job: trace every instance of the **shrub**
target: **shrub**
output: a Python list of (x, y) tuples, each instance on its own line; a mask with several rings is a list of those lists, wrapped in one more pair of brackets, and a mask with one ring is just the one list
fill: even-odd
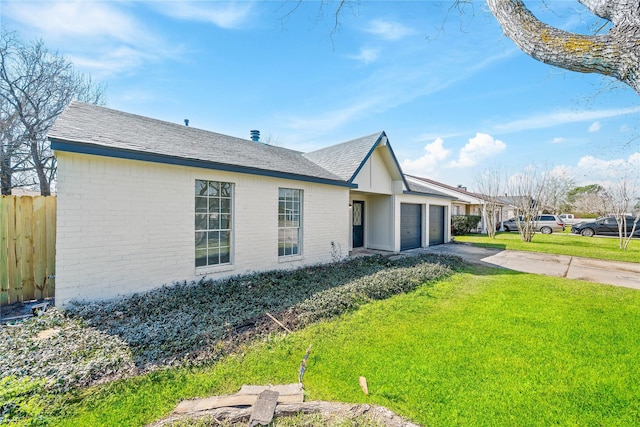
[(477, 228), (478, 224), (481, 220), (481, 216), (475, 215), (453, 215), (452, 218), (452, 231), (453, 235), (460, 236), (460, 235), (469, 234), (471, 230)]
[(423, 284), (445, 276), (452, 271), (447, 267), (440, 264), (424, 264), (407, 267), (398, 267), (378, 272), (371, 275), (359, 278), (339, 288), (326, 290), (318, 293), (293, 308), (300, 312), (299, 317), (302, 324), (306, 324), (320, 320), (330, 318), (358, 308), (363, 304), (375, 300), (385, 299), (397, 294), (410, 292)]

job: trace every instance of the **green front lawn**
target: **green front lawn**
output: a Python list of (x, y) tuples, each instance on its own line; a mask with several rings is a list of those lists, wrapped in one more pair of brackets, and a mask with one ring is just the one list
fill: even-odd
[[(205, 368), (167, 370), (90, 389), (60, 407), (64, 415), (54, 421), (55, 425), (82, 426), (143, 425), (169, 413), (180, 399), (236, 392), (242, 384), (263, 384), (296, 382), (301, 358), (309, 345), (313, 345), (304, 382), (308, 400), (328, 400), (375, 403), (385, 406), (425, 426), (522, 426), (577, 425), (640, 426), (640, 292), (630, 289), (494, 269), (477, 269), (472, 272), (461, 272), (434, 284), (424, 285), (410, 293), (371, 303), (335, 320), (322, 322), (287, 336), (273, 335), (268, 341), (246, 348), (242, 353)], [(364, 396), (358, 384), (358, 376), (367, 377), (370, 395)], [(499, 242), (510, 242), (501, 235)]]
[(455, 237), (456, 242), (468, 242), (478, 246), (512, 250), (539, 252), (611, 260), (631, 262), (640, 262), (640, 239), (632, 239), (626, 251), (619, 249), (619, 238), (603, 237), (594, 237), (590, 238), (577, 235), (556, 233), (548, 235), (538, 233), (534, 235), (532, 242), (527, 243), (522, 241), (518, 232), (501, 232), (496, 234), (496, 239), (490, 239), (487, 235), (475, 234)]

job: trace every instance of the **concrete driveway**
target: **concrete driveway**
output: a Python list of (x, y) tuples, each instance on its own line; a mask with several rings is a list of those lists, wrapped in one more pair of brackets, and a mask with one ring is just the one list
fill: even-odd
[(471, 264), (500, 268), (504, 268), (517, 271), (581, 280), (631, 288), (640, 289), (640, 263), (635, 263), (601, 260), (563, 255), (558, 255), (486, 248), (482, 248), (462, 243), (450, 243), (426, 248), (420, 250), (429, 253), (439, 253), (459, 256)]

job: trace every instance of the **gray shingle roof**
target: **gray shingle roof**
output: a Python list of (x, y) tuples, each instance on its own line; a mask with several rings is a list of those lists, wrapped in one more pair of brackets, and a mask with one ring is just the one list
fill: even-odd
[(409, 191), (414, 192), (421, 193), (434, 196), (439, 197), (455, 200), (457, 198), (454, 196), (452, 196), (434, 189), (426, 185), (423, 185), (415, 181), (415, 177), (405, 174), (405, 177), (414, 178), (414, 180), (408, 179), (405, 180), (409, 188)]
[(385, 135), (383, 131), (374, 134), (356, 139), (304, 154), (306, 158), (321, 166), (346, 181), (351, 181), (378, 141)]
[[(428, 184), (432, 184), (438, 186), (463, 194), (477, 198), (481, 198), (481, 194), (470, 192), (463, 188), (459, 187), (455, 187), (428, 178), (415, 176), (413, 175), (405, 174), (405, 176), (413, 179), (414, 180), (422, 181)], [(431, 191), (436, 191), (435, 189)]]
[(239, 171), (270, 171), (282, 174), (307, 177), (344, 184), (344, 179), (306, 158), (300, 152), (292, 150), (167, 122), (84, 103), (72, 102), (58, 118), (48, 134), (54, 148), (60, 148), (62, 142), (63, 148), (96, 149), (115, 150), (119, 152), (142, 153), (167, 159), (185, 159), (217, 165), (228, 165), (237, 167)]

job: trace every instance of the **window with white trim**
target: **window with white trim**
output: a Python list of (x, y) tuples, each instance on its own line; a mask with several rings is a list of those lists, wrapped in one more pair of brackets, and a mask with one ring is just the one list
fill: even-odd
[(278, 213), (278, 255), (281, 257), (292, 256), (301, 254), (302, 233), (302, 200), (303, 194), (302, 190), (285, 188), (279, 188)]
[(228, 182), (196, 180), (195, 185), (195, 266), (200, 267), (224, 264), (229, 264), (231, 260), (232, 236), (232, 218), (233, 184)]

